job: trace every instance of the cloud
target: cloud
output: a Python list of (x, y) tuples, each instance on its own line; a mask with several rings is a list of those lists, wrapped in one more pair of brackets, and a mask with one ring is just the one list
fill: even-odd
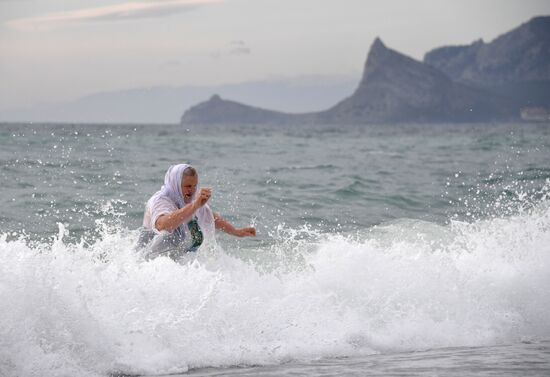
[(237, 41), (233, 41), (230, 43), (230, 47), (229, 54), (234, 55), (246, 55), (251, 53), (251, 49), (247, 47), (244, 41), (240, 40)]
[(162, 17), (174, 14), (193, 10), (201, 6), (215, 3), (219, 3), (225, 0), (163, 0), (165, 1), (133, 2), (128, 2), (109, 6), (89, 8), (62, 12), (50, 13), (39, 16), (11, 20), (6, 23), (9, 27), (20, 30), (40, 30), (54, 28), (69, 23), (101, 21), (112, 21)]
[(224, 58), (230, 56), (245, 55), (249, 55), (252, 53), (251, 49), (247, 46), (245, 42), (241, 40), (236, 40), (229, 42), (229, 45), (223, 48), (216, 50), (210, 52), (209, 56), (214, 59), (219, 59)]

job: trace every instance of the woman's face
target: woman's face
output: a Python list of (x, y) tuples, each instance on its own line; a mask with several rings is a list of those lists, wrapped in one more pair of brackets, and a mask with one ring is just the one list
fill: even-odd
[(184, 176), (182, 180), (181, 187), (181, 191), (183, 195), (184, 202), (186, 203), (190, 203), (192, 198), (192, 197), (196, 191), (198, 182), (198, 175), (194, 175), (196, 176)]

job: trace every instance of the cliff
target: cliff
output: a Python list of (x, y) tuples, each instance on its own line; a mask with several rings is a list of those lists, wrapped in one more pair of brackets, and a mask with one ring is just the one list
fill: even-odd
[(494, 94), (507, 97), (519, 102), (521, 106), (534, 105), (550, 106), (550, 16), (536, 17), (514, 29), (498, 37), (489, 43), (479, 40), (465, 46), (448, 46), (435, 49), (427, 53), (424, 58), (424, 62), (438, 69), (455, 81), (478, 88), (484, 88)]
[(511, 102), (488, 95), (484, 91), (451, 81), (445, 74), (433, 67), (387, 48), (380, 39), (376, 39), (372, 45), (365, 64), (364, 73), (361, 81), (354, 94), (323, 113), (323, 120), (332, 123), (357, 123), (430, 122), (468, 122), (512, 119), (518, 112), (514, 110)]

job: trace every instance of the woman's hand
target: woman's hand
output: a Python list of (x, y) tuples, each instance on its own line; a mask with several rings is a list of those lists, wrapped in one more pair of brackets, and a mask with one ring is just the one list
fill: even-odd
[(213, 191), (209, 188), (201, 188), (200, 191), (196, 197), (194, 201), (194, 207), (197, 209), (203, 206), (207, 203), (211, 196), (212, 192)]
[(228, 234), (240, 237), (256, 236), (256, 229), (253, 227), (236, 228), (230, 223), (222, 218), (218, 213), (214, 213), (215, 228), (223, 231)]
[(256, 236), (256, 229), (253, 227), (244, 227), (246, 228), (242, 228), (236, 229), (235, 235), (239, 237)]

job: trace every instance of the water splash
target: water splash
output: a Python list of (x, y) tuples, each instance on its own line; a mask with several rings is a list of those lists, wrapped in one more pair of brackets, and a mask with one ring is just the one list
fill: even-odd
[(58, 234), (49, 242), (30, 243), (23, 237), (12, 239), (5, 234), (0, 237), (0, 298), (2, 305), (0, 320), (0, 370), (7, 376), (64, 375), (96, 376), (118, 371), (129, 373), (174, 373), (197, 367), (276, 363), (329, 356), (347, 356), (392, 350), (413, 350), (449, 346), (476, 346), (550, 338), (550, 323), (547, 314), (550, 309), (550, 206), (547, 200), (517, 215), (469, 222), (454, 221), (444, 226), (422, 221), (404, 219), (372, 228), (360, 234), (324, 234), (305, 228), (295, 230), (282, 227), (273, 233), (274, 244), (254, 249), (224, 250), (219, 247), (200, 253), (180, 263), (164, 258), (146, 262), (133, 248), (137, 233), (123, 228), (103, 227), (94, 242), (67, 242), (67, 230), (60, 224)]

